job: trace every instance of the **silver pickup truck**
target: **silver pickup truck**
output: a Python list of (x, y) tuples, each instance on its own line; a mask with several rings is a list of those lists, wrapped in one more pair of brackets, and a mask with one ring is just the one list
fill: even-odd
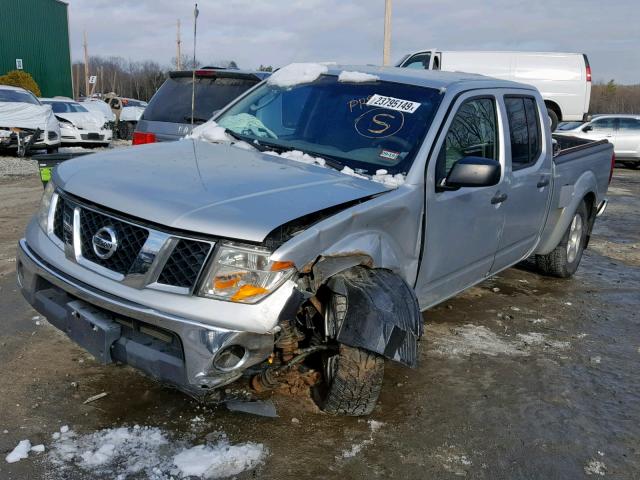
[(374, 408), (382, 383), (385, 358), (415, 367), (424, 310), (531, 256), (542, 273), (568, 278), (576, 271), (597, 215), (604, 211), (613, 155), (610, 143), (551, 137), (544, 101), (534, 87), (468, 74), (388, 68), (292, 64), (253, 88), (184, 140), (90, 155), (58, 165), (18, 250), (17, 280), (28, 303), (103, 363), (124, 362), (199, 399), (219, 398), (220, 387), (245, 376), (257, 391), (272, 388), (298, 374), (316, 378), (311, 392), (319, 407), (331, 414), (366, 415)]

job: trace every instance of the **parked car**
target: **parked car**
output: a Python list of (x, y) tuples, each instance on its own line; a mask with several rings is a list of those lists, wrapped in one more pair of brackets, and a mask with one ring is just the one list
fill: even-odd
[(58, 123), (49, 106), (43, 106), (35, 96), (27, 90), (17, 87), (0, 85), (0, 149), (16, 151), (19, 156), (25, 155), (29, 150), (46, 149), (49, 154), (55, 152), (60, 144), (60, 131)]
[(41, 103), (51, 106), (54, 114), (58, 120), (61, 134), (61, 143), (64, 145), (80, 145), (88, 147), (98, 146), (107, 147), (112, 139), (112, 132), (104, 116), (101, 112), (91, 112), (79, 103), (70, 99), (58, 98), (40, 98)]
[(567, 131), (576, 129), (581, 126), (586, 122), (578, 121), (574, 121), (572, 122), (560, 122), (557, 127), (556, 132), (559, 132), (567, 130)]
[(320, 408), (331, 414), (362, 415), (372, 412), (381, 388), (385, 358), (415, 368), (424, 310), (533, 255), (542, 273), (569, 278), (577, 270), (597, 215), (604, 211), (614, 149), (608, 142), (558, 137), (559, 155), (552, 157), (552, 139), (543, 99), (535, 87), (464, 73), (410, 71), (406, 69), (292, 64), (231, 103), (186, 140), (95, 154), (59, 164), (17, 251), (17, 279), (24, 296), (33, 307), (103, 363), (125, 362), (200, 399), (246, 373), (257, 390), (273, 388), (291, 374), (321, 376), (312, 393)]
[(93, 99), (86, 99), (80, 102), (83, 107), (90, 111), (94, 112), (98, 112), (102, 114), (105, 121), (115, 126), (116, 117), (107, 103), (100, 99), (95, 98)]
[(591, 86), (591, 70), (587, 55), (578, 53), (495, 51), (442, 51), (433, 49), (421, 51), (406, 55), (399, 61), (398, 66), (409, 68), (472, 72), (501, 79), (521, 82), (535, 86), (542, 94), (551, 122), (551, 130), (554, 131), (560, 121), (586, 121), (587, 113), (589, 109)]
[(147, 102), (139, 100), (119, 96), (114, 93), (107, 93), (103, 99), (110, 108), (115, 116), (116, 130), (118, 138), (130, 140), (138, 122), (147, 106)]
[(594, 115), (591, 121), (577, 126), (572, 129), (567, 129), (557, 132), (564, 135), (568, 135), (593, 140), (600, 140), (605, 139), (614, 145), (614, 149), (617, 160), (621, 163), (629, 167), (636, 168), (640, 168), (640, 115), (611, 114), (613, 115)]
[[(139, 144), (177, 140), (190, 133), (192, 126), (191, 121), (192, 85), (193, 71), (173, 71), (151, 100), (136, 128), (133, 138), (133, 144)], [(196, 71), (195, 106), (193, 124), (198, 125), (210, 119), (214, 113), (271, 74), (264, 72), (220, 69), (207, 67)]]

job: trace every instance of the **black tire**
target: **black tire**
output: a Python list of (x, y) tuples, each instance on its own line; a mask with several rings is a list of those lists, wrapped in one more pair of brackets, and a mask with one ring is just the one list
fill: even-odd
[[(578, 208), (561, 241), (557, 247), (547, 255), (535, 255), (536, 265), (539, 271), (546, 275), (562, 278), (569, 278), (575, 273), (579, 265), (585, 246), (589, 219), (586, 205), (583, 201)], [(572, 227), (576, 221), (576, 216), (580, 216), (581, 228), (576, 251), (572, 256), (568, 247), (572, 233)], [(575, 245), (575, 240), (572, 239), (572, 245)]]
[(640, 169), (640, 162), (628, 162), (624, 164), (627, 168), (634, 169)]
[[(374, 353), (355, 347), (339, 344), (338, 349), (323, 356), (323, 381), (313, 389), (313, 397), (318, 407), (326, 413), (334, 415), (361, 416), (370, 414), (375, 407), (382, 387), (384, 372), (384, 358)], [(328, 302), (327, 309), (341, 321), (346, 311), (346, 298), (339, 295), (332, 294)]]
[(118, 131), (118, 136), (120, 139), (127, 140), (131, 140), (133, 134), (134, 128), (132, 123), (130, 122), (119, 122)]
[(551, 132), (555, 131), (559, 123), (559, 119), (558, 116), (555, 111), (550, 108), (547, 108), (547, 112), (551, 122)]

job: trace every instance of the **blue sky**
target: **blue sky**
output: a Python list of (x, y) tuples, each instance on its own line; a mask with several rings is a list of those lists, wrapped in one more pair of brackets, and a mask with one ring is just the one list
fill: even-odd
[[(527, 0), (458, 0), (454, 2), (443, 0), (394, 0), (393, 21), (392, 59), (397, 60), (405, 53), (423, 48), (456, 49), (562, 51), (588, 53), (595, 81), (614, 79), (619, 83), (640, 83), (640, 0)], [(342, 63), (381, 63), (384, 0), (200, 0), (198, 26), (198, 58), (206, 63), (233, 58), (242, 68), (254, 68), (261, 64), (280, 66), (295, 61), (336, 61)], [(151, 59), (167, 65), (175, 55), (176, 19), (182, 20), (183, 52), (192, 54), (192, 2), (175, 0), (68, 0), (73, 59), (81, 59), (82, 30), (87, 29), (91, 55), (116, 55), (135, 60)]]

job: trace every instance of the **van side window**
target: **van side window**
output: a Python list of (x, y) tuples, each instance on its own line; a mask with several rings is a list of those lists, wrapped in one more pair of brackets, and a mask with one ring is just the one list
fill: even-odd
[(511, 96), (505, 98), (505, 104), (507, 112), (510, 134), (511, 147), (512, 169), (517, 170), (533, 165), (539, 157), (542, 149), (541, 138), (541, 130), (537, 106), (534, 98), (530, 97), (519, 97)]
[(454, 164), (459, 160), (465, 157), (472, 156), (498, 160), (498, 134), (495, 102), (494, 98), (476, 98), (465, 102), (460, 106), (451, 123), (443, 144), (438, 155), (436, 167), (436, 185), (441, 185), (442, 181), (446, 179)]
[(431, 55), (430, 53), (421, 53), (415, 55), (411, 57), (405, 62), (403, 66), (405, 68), (420, 69), (428, 69), (430, 61)]

